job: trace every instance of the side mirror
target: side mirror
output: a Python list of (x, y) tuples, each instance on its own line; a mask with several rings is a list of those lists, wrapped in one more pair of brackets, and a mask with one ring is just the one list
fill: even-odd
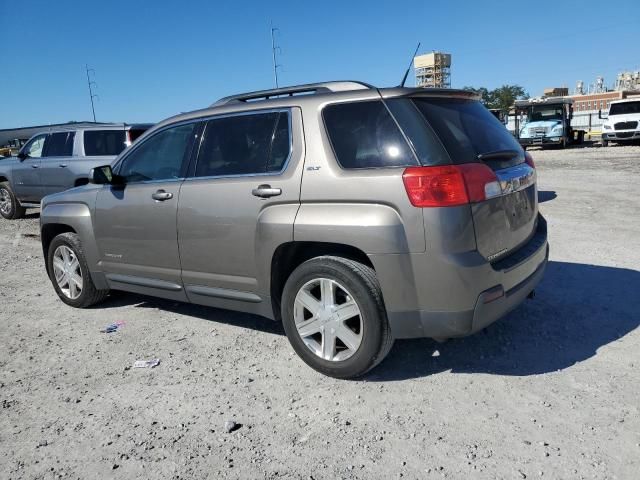
[(18, 151), (17, 157), (21, 160), (19, 161), (24, 161), (25, 159), (29, 157), (29, 156), (26, 152), (22, 151), (20, 151), (19, 153)]
[(103, 166), (92, 168), (89, 174), (89, 183), (101, 185), (104, 184), (110, 184), (114, 183), (114, 175), (110, 165), (105, 165)]

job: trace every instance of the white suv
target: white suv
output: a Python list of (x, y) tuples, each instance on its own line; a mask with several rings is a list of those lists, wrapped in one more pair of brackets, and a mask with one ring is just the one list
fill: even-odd
[(640, 140), (640, 98), (620, 100), (611, 102), (608, 115), (605, 119), (602, 129), (602, 145), (607, 146), (609, 141), (620, 142)]

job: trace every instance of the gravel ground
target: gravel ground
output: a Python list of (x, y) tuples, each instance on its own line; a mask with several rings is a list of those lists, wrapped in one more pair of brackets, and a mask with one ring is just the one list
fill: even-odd
[[(386, 361), (362, 381), (338, 381), (316, 374), (294, 355), (279, 325), (257, 317), (119, 293), (98, 308), (77, 311), (59, 302), (45, 274), (39, 242), (37, 212), (20, 221), (0, 221), (0, 401), (0, 479), (35, 478), (402, 478), (558, 478), (637, 479), (640, 475), (640, 329), (640, 195), (640, 146), (532, 151), (538, 166), (541, 208), (550, 225), (551, 261), (535, 298), (478, 335), (441, 344), (430, 340), (398, 341)], [(160, 365), (152, 369), (131, 369), (134, 360), (160, 358)], [(125, 323), (113, 334), (100, 333), (100, 329), (119, 320)]]

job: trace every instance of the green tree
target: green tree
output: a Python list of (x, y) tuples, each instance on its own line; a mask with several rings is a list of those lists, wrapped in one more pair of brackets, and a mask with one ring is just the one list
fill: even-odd
[(515, 100), (526, 98), (529, 96), (522, 86), (516, 85), (504, 85), (489, 92), (489, 97), (490, 101), (488, 107), (499, 109), (504, 112), (508, 111), (514, 104)]
[(472, 91), (481, 96), (481, 101), (487, 108), (498, 109), (504, 112), (508, 112), (513, 105), (515, 101), (519, 99), (528, 98), (528, 94), (522, 86), (516, 85), (504, 85), (493, 90), (489, 90), (484, 87), (474, 88), (476, 87), (463, 87), (464, 90)]
[(489, 92), (487, 88), (483, 87), (475, 88), (476, 87), (466, 86), (462, 89), (473, 92), (481, 97), (481, 102), (486, 105), (488, 103), (489, 99)]

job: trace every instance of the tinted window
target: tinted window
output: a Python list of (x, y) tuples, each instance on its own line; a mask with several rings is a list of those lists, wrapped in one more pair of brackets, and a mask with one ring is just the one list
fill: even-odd
[(36, 158), (41, 158), (44, 145), (46, 135), (41, 135), (31, 140), (31, 142), (25, 147), (24, 152), (31, 157)]
[(208, 121), (204, 131), (197, 162), (195, 176), (219, 176), (249, 174), (257, 174), (281, 171), (290, 152), (290, 138), (288, 112), (268, 112), (226, 117)]
[(490, 111), (479, 102), (474, 100), (449, 98), (431, 98), (413, 98), (415, 104), (443, 143), (454, 163), (461, 163), (476, 162), (479, 154), (505, 150), (513, 150), (519, 152), (524, 162), (524, 155), (518, 142)]
[(412, 146), (421, 164), (427, 166), (449, 164), (450, 158), (436, 134), (418, 110), (411, 100), (400, 98), (392, 99), (385, 101), (388, 107)]
[(44, 154), (45, 157), (67, 156), (71, 156), (73, 152), (73, 143), (75, 136), (75, 132), (61, 132), (49, 134), (45, 141)]
[(117, 156), (125, 147), (125, 130), (104, 130), (100, 131), (84, 131), (84, 145), (85, 155), (90, 156)]
[(381, 101), (367, 101), (363, 102), (338, 104), (327, 106), (323, 112), (325, 124), (338, 161), (343, 168), (371, 168), (416, 165), (417, 162), (402, 134), (384, 105)]
[(617, 103), (611, 104), (609, 115), (632, 114), (640, 114), (640, 102), (626, 102), (622, 103)]
[(187, 156), (195, 124), (189, 124), (166, 129), (148, 138), (144, 141), (123, 160), (119, 170), (119, 175), (124, 176), (127, 182), (174, 179), (181, 178), (182, 165)]

